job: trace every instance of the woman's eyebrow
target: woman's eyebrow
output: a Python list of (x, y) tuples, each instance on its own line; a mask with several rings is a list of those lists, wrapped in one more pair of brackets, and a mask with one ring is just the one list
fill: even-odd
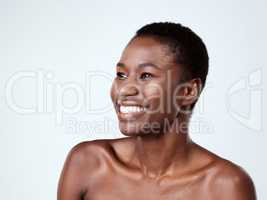
[[(146, 67), (154, 67), (158, 69), (160, 69), (156, 64), (148, 62), (144, 63), (142, 63), (137, 66), (141, 68)], [(126, 65), (124, 63), (118, 62), (117, 65), (117, 67), (125, 67)]]

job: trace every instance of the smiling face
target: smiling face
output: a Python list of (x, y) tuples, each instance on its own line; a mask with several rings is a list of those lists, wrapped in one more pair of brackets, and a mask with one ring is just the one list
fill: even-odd
[(119, 61), (116, 68), (117, 75), (113, 82), (111, 90), (111, 96), (119, 121), (119, 127), (122, 133), (127, 136), (140, 135), (155, 133), (162, 133), (163, 127), (168, 123), (170, 124), (176, 117), (179, 110), (179, 102), (175, 97), (180, 91), (178, 93), (177, 87), (182, 76), (181, 66), (175, 64), (173, 54), (169, 52), (168, 46), (161, 43), (151, 37), (136, 37), (125, 48)]

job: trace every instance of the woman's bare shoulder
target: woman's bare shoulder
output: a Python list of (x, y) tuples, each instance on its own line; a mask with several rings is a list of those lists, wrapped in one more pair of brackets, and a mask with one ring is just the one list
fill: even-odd
[(104, 160), (102, 159), (107, 159), (114, 156), (113, 154), (122, 147), (122, 149), (125, 145), (127, 146), (129, 142), (127, 142), (129, 138), (120, 138), (116, 139), (100, 139), (88, 141), (84, 141), (77, 144), (70, 150), (68, 157), (76, 162), (81, 163), (87, 163), (91, 165), (97, 161)]
[(71, 157), (82, 162), (91, 161), (94, 159), (99, 159), (104, 156), (108, 156), (109, 152), (111, 151), (112, 145), (112, 139), (96, 139), (98, 140), (84, 141), (77, 144), (70, 150), (69, 155)]
[(216, 199), (226, 199), (233, 200), (231, 199), (240, 200), (256, 200), (256, 194), (254, 184), (249, 174), (242, 167), (231, 161), (221, 157), (209, 151), (204, 148), (199, 146), (198, 147), (204, 156), (208, 157), (213, 161), (209, 168), (207, 172), (209, 179), (209, 185), (211, 186), (211, 190), (216, 197)]

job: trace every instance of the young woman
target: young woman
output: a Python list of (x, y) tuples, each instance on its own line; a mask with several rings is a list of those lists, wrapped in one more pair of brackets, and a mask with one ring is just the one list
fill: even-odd
[(119, 122), (120, 132), (129, 137), (109, 140), (97, 140), (80, 143), (73, 148), (67, 158), (60, 178), (58, 190), (58, 200), (176, 200), (255, 200), (255, 190), (251, 179), (246, 172), (236, 165), (214, 154), (194, 143), (189, 137), (188, 126), (191, 114), (195, 104), (205, 84), (208, 68), (208, 54), (205, 46), (201, 39), (188, 28), (179, 24), (166, 22), (149, 24), (141, 28), (126, 46), (117, 65), (117, 76), (114, 80), (111, 90), (111, 96)]

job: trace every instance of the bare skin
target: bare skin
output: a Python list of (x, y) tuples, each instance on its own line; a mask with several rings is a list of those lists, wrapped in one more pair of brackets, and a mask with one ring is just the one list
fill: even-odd
[[(182, 199), (193, 200), (255, 200), (256, 198), (253, 182), (246, 172), (236, 165), (210, 152), (196, 144), (190, 139), (188, 131), (189, 115), (182, 112), (179, 108), (187, 108), (195, 101), (201, 90), (201, 81), (197, 79), (190, 80), (184, 87), (180, 88), (177, 94), (175, 89), (182, 77), (181, 68), (173, 63), (173, 59), (166, 46), (149, 37), (133, 39), (125, 49), (117, 66), (118, 77), (114, 80), (111, 90), (111, 96), (119, 121), (119, 126), (122, 133), (128, 137), (118, 139), (89, 141), (78, 144), (72, 149), (67, 158), (60, 178), (58, 190), (58, 200), (146, 200), (178, 200)], [(120, 106), (128, 106), (137, 105), (145, 107), (145, 111), (125, 113), (120, 110)], [(184, 98), (172, 98), (168, 101), (168, 96), (178, 95)], [(169, 86), (167, 79), (169, 73), (171, 80)], [(162, 109), (155, 111), (160, 105)], [(154, 123), (155, 127), (147, 126)], [(160, 90), (155, 85), (165, 89)], [(169, 126), (165, 128), (166, 122)]]

